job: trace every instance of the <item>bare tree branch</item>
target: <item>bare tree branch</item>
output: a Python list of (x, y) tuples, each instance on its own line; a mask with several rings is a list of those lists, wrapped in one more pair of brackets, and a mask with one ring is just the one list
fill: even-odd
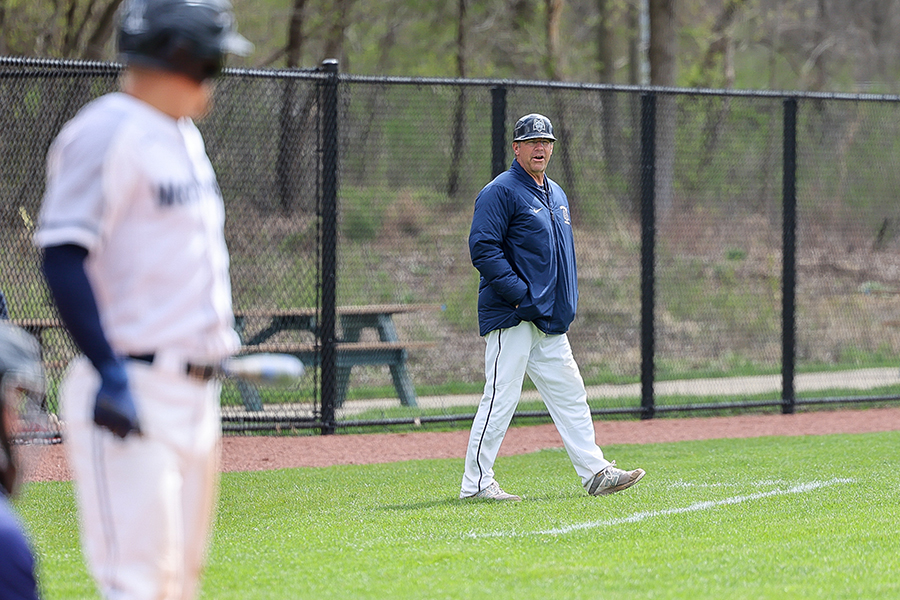
[(272, 66), (276, 62), (282, 58), (286, 53), (286, 48), (282, 47), (275, 50), (266, 58), (257, 63), (257, 68), (264, 68)]
[(87, 60), (100, 60), (103, 56), (103, 48), (112, 36), (115, 22), (116, 11), (123, 0), (111, 0), (101, 15), (87, 44), (82, 57)]
[(66, 53), (66, 56), (73, 54), (83, 38), (84, 33), (89, 22), (93, 16), (96, 0), (90, 0), (86, 8), (85, 12), (78, 28), (73, 32), (71, 41), (72, 45)]
[(725, 87), (729, 88), (733, 86), (733, 65), (729, 65), (730, 51), (732, 44), (731, 37), (728, 31), (739, 11), (745, 4), (747, 0), (728, 0), (717, 17), (711, 31), (712, 38), (704, 54), (701, 64), (699, 77), (698, 81), (691, 82), (692, 85), (700, 87), (716, 87), (716, 82), (712, 75), (712, 71), (716, 64), (717, 57), (723, 57), (723, 67)]

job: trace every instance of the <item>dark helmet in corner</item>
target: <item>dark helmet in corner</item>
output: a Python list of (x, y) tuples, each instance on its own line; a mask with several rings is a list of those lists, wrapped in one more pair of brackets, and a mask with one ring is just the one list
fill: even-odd
[(553, 127), (551, 121), (546, 117), (540, 114), (533, 113), (522, 117), (516, 123), (514, 129), (514, 137), (513, 141), (517, 142), (529, 139), (547, 139), (552, 141), (556, 141), (553, 131)]
[(43, 398), (45, 382), (40, 347), (35, 338), (20, 328), (6, 321), (0, 321), (0, 492), (11, 496), (16, 490), (20, 466), (13, 447), (17, 431), (12, 429), (21, 429), (11, 419), (28, 424), (28, 413), (42, 412), (40, 406)]
[(120, 10), (118, 29), (118, 52), (123, 63), (160, 69), (183, 74), (199, 82), (216, 76), (222, 71), (227, 54), (248, 55), (254, 46), (237, 32), (235, 19), (229, 0), (125, 0)]

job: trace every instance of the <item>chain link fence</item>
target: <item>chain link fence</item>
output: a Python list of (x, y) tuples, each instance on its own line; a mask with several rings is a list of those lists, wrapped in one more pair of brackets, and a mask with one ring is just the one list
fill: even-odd
[[(256, 349), (283, 348), (302, 356), (309, 365), (304, 381), (288, 389), (268, 389), (227, 382), (222, 393), (224, 427), (228, 432), (275, 431), (312, 432), (471, 420), (482, 391), (484, 341), (477, 335), (477, 273), (469, 261), (467, 240), (474, 198), (483, 185), (511, 163), (511, 128), (518, 116), (537, 111), (551, 117), (558, 140), (548, 172), (569, 194), (578, 255), (580, 307), (569, 336), (587, 385), (592, 412), (605, 418), (750, 410), (791, 410), (817, 404), (900, 400), (898, 305), (900, 276), (896, 190), (900, 188), (900, 97), (657, 89), (539, 82), (381, 78), (341, 75), (331, 63), (312, 71), (227, 71), (218, 84), (213, 112), (199, 123), (225, 199), (235, 307), (242, 338)], [(0, 284), (14, 321), (39, 324), (55, 316), (30, 239), (44, 188), (44, 154), (59, 128), (88, 100), (116, 88), (118, 65), (0, 59), (0, 174)], [(75, 349), (62, 328), (39, 327), (50, 377), (49, 410), (56, 411), (56, 385)], [(517, 418), (547, 418), (546, 411), (527, 380)]]

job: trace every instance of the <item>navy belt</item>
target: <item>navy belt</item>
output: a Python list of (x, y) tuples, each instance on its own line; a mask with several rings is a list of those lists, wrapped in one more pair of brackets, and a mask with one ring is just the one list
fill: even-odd
[[(216, 367), (211, 365), (198, 365), (190, 363), (185, 363), (185, 374), (189, 377), (203, 381), (208, 381), (218, 375), (220, 370)], [(133, 355), (127, 355), (130, 359), (151, 364), (154, 362), (155, 356), (154, 352), (149, 354)]]

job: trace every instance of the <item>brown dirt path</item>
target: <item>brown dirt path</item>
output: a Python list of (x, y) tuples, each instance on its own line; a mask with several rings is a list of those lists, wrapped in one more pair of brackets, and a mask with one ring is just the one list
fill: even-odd
[[(290, 437), (250, 437), (228, 436), (223, 439), (222, 472), (267, 470), (303, 467), (321, 467), (342, 464), (371, 464), (435, 458), (464, 458), (468, 431), (461, 431)], [(668, 418), (643, 421), (594, 421), (600, 447), (622, 444), (640, 444), (710, 439), (900, 431), (900, 407), (810, 412), (791, 415), (752, 415), (729, 417)], [(553, 424), (510, 428), (499, 455), (506, 456), (562, 447), (561, 440)], [(64, 444), (43, 448), (40, 458), (29, 479), (36, 481), (67, 480), (71, 478), (65, 459)]]

